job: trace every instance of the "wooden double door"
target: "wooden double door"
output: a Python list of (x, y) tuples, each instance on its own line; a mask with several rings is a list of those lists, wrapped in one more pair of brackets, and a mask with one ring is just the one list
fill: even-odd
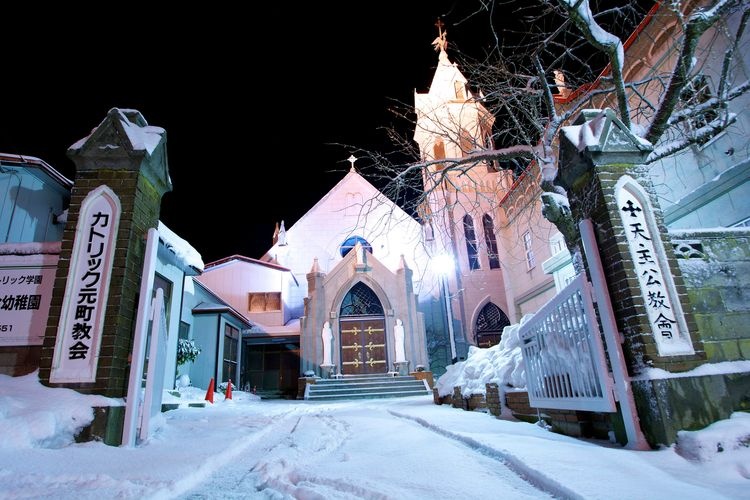
[(341, 373), (345, 375), (384, 373), (388, 371), (386, 342), (385, 321), (384, 317), (362, 317), (358, 318), (344, 318), (340, 319)]

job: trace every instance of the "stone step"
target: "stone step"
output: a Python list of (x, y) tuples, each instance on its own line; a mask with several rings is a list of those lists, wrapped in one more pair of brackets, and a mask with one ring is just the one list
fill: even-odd
[(318, 379), (315, 384), (308, 385), (306, 399), (311, 400), (355, 399), (398, 397), (420, 395), (427, 395), (431, 393), (424, 382), (412, 376), (396, 376), (381, 374), (371, 375), (348, 376), (332, 379)]
[(352, 394), (362, 392), (375, 393), (405, 391), (425, 391), (426, 389), (423, 384), (418, 381), (416, 383), (402, 384), (380, 385), (352, 386), (328, 387), (320, 387), (313, 389), (311, 386), (310, 394)]
[(310, 394), (307, 399), (310, 400), (340, 400), (363, 399), (374, 399), (383, 398), (402, 397), (422, 395), (426, 395), (430, 394), (425, 388), (418, 391), (397, 391), (373, 393), (367, 392), (359, 392), (352, 394), (342, 394), (324, 395)]
[(386, 381), (382, 380), (364, 381), (334, 382), (330, 382), (322, 383), (318, 380), (314, 385), (316, 390), (320, 388), (356, 387), (367, 388), (365, 387), (388, 386), (398, 386), (415, 384), (423, 385), (422, 381), (413, 379), (407, 380)]

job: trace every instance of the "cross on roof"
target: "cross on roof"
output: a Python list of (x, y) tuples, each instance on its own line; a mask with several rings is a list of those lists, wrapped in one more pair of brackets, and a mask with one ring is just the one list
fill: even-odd
[(444, 26), (445, 26), (442, 20), (439, 17), (434, 25), (438, 28), (438, 36), (432, 43), (436, 51), (440, 51), (444, 52), (447, 48), (448, 43), (446, 38), (447, 32), (443, 30)]

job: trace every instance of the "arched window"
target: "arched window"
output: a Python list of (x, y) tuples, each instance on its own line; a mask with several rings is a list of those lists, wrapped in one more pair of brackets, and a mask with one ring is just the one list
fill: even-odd
[(478, 253), (478, 247), (473, 221), (470, 215), (466, 214), (463, 219), (464, 231), (466, 242), (468, 261), (470, 270), (475, 270), (480, 269), (480, 265)]
[(359, 236), (352, 236), (343, 242), (340, 247), (340, 252), (342, 257), (346, 256), (356, 245), (359, 242), (366, 251), (372, 253), (372, 248), (368, 241), (363, 238)]
[(489, 264), (490, 269), (495, 269), (500, 267), (496, 238), (494, 231), (494, 226), (492, 218), (489, 214), (485, 214), (482, 218), (485, 241), (487, 249)]
[(383, 306), (374, 291), (362, 282), (357, 282), (349, 291), (344, 298), (341, 305), (340, 316), (380, 316), (384, 315)]
[(500, 308), (492, 302), (485, 305), (480, 312), (476, 320), (474, 336), (475, 340), (477, 346), (485, 348), (497, 345), (500, 341), (504, 327), (510, 325), (510, 321)]

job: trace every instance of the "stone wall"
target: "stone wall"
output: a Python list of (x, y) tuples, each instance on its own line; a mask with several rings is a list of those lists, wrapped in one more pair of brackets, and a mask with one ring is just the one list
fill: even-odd
[(687, 290), (690, 307), (709, 363), (750, 359), (750, 230), (744, 229), (671, 231), (672, 241)]
[[(687, 292), (688, 304), (696, 325), (693, 336), (702, 343), (708, 364), (750, 359), (750, 230), (728, 228), (720, 230), (671, 231), (670, 236)], [(735, 411), (750, 411), (750, 372), (695, 376), (683, 376), (632, 381), (644, 431), (650, 443), (668, 444), (674, 442), (678, 430), (698, 430), (718, 420), (726, 419)]]
[(460, 387), (454, 387), (453, 394), (440, 397), (437, 388), (433, 389), (433, 399), (435, 404), (442, 405), (449, 405), (466, 411), (485, 410), (492, 416), (500, 417), (503, 405), (508, 409), (513, 417), (519, 420), (535, 424), (541, 417), (554, 432), (577, 437), (590, 437), (602, 439), (610, 439), (610, 434), (617, 426), (616, 418), (609, 414), (568, 410), (538, 409), (530, 407), (527, 391), (512, 391), (501, 393), (497, 384), (491, 383), (486, 385), (486, 395), (476, 394), (465, 396), (461, 393)]

